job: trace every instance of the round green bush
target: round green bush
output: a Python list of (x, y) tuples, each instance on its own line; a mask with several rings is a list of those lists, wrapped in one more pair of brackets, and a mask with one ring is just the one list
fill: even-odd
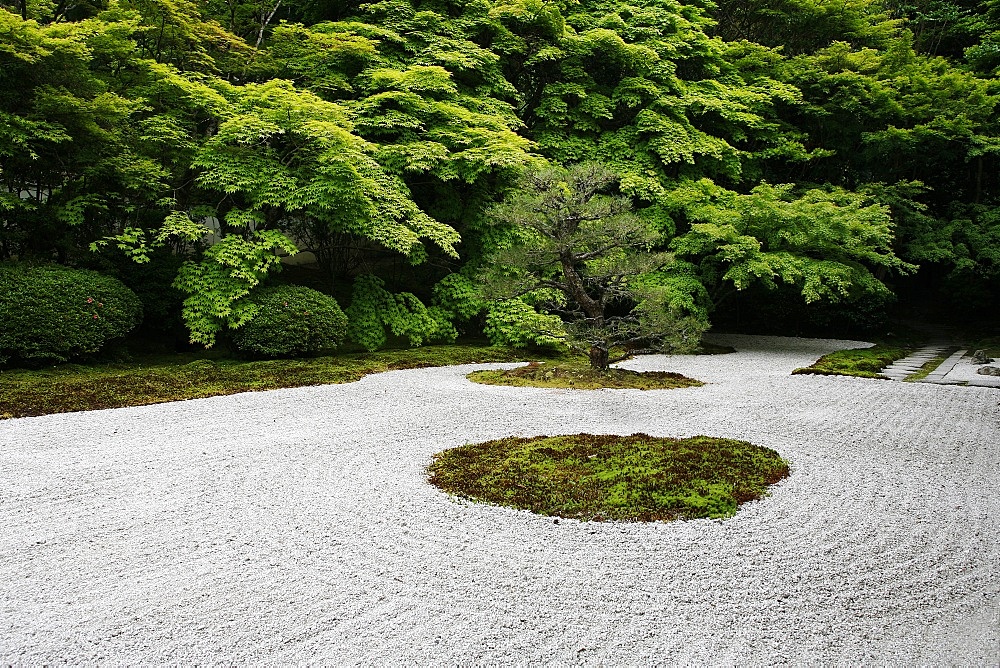
[(266, 357), (283, 357), (307, 355), (335, 349), (345, 340), (347, 329), (347, 318), (333, 298), (315, 290), (300, 286), (279, 286), (262, 290), (250, 299), (259, 311), (250, 322), (233, 332), (232, 341), (237, 350), (249, 356)]
[(122, 337), (138, 325), (142, 318), (142, 307), (137, 295), (116, 279), (90, 270), (81, 270), (55, 265), (29, 266), (5, 263), (0, 270), (0, 363), (54, 363), (97, 352), (110, 340)]

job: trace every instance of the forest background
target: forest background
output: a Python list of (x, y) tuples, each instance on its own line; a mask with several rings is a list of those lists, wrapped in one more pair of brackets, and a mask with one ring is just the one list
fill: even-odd
[(644, 227), (643, 245), (669, 260), (635, 280), (657, 288), (661, 306), (678, 320), (787, 334), (862, 333), (884, 329), (890, 313), (911, 314), (934, 304), (933, 316), (988, 326), (997, 320), (1000, 289), (1000, 0), (763, 0), (614, 2), (578, 0), (328, 2), (321, 0), (21, 0), (0, 3), (0, 263), (50, 263), (96, 270), (122, 280), (143, 302), (145, 335), (204, 346), (225, 339), (260, 313), (256, 296), (271, 285), (295, 282), (334, 296), (345, 309), (351, 339), (370, 350), (402, 339), (412, 345), (481, 333), (500, 343), (546, 343), (556, 321), (537, 310), (552, 296), (538, 291), (513, 299), (487, 300), (477, 285), (503, 251), (524, 242), (525, 231), (495, 220), (496, 205), (518, 197), (522, 174), (547, 166), (598, 163), (617, 175), (612, 194), (627, 199)]

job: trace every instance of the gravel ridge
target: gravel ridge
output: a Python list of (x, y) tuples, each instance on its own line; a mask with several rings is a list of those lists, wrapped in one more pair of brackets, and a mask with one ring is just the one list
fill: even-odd
[[(470, 370), (517, 366), (497, 364), (386, 372), (350, 384), (286, 389), (139, 407), (0, 421), (0, 664), (52, 663), (353, 664), (777, 664), (782, 663), (1000, 665), (1000, 457), (1000, 393), (993, 389), (789, 374), (824, 354), (866, 343), (777, 337), (715, 336), (712, 342), (736, 346), (738, 353), (709, 356), (647, 356), (624, 363), (629, 369), (677, 371), (706, 382), (704, 387), (657, 391), (583, 391), (481, 386), (464, 378)], [(740, 438), (775, 449), (792, 462), (792, 474), (765, 499), (745, 505), (732, 519), (650, 524), (557, 522), (525, 512), (453, 500), (427, 483), (424, 469), (437, 450), (496, 437), (580, 432)]]

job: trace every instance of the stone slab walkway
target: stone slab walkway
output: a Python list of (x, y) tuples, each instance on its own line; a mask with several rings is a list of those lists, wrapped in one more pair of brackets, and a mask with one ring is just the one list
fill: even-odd
[[(984, 364), (973, 363), (968, 350), (963, 349), (954, 352), (924, 378), (917, 382), (923, 382), (942, 385), (961, 385), (1000, 388), (1000, 376), (983, 375), (977, 372)], [(920, 370), (926, 362), (941, 356), (954, 347), (943, 344), (932, 344), (919, 349), (908, 357), (898, 360), (883, 369), (880, 374), (893, 380), (901, 381)], [(1000, 366), (996, 361), (988, 366)]]
[(896, 361), (883, 369), (880, 374), (893, 380), (901, 381), (920, 370), (925, 363), (946, 353), (951, 347), (944, 344), (935, 344), (921, 348), (907, 357)]
[(955, 353), (924, 379), (924, 382), (940, 384), (1000, 388), (1000, 376), (978, 374), (979, 369), (984, 366), (999, 367), (1000, 363), (994, 362), (988, 365), (973, 362), (968, 350), (963, 350)]
[(968, 350), (957, 350), (922, 380), (925, 382), (940, 384), (957, 384), (946, 380), (947, 376), (963, 358), (968, 354)]

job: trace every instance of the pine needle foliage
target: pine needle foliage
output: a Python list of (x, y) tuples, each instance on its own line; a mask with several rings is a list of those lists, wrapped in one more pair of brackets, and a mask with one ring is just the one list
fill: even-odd
[(611, 347), (656, 351), (694, 349), (706, 325), (695, 315), (673, 310), (663, 287), (638, 281), (672, 263), (671, 255), (650, 251), (658, 236), (645, 221), (633, 214), (631, 202), (625, 197), (602, 194), (617, 180), (612, 172), (592, 163), (563, 168), (554, 167), (526, 174), (518, 192), (491, 212), (496, 224), (510, 226), (517, 238), (510, 246), (495, 253), (483, 275), (485, 294), (492, 299), (510, 300), (526, 295), (551, 294), (543, 304), (544, 311), (561, 316), (566, 343), (589, 356), (592, 365), (599, 370), (608, 369)]

